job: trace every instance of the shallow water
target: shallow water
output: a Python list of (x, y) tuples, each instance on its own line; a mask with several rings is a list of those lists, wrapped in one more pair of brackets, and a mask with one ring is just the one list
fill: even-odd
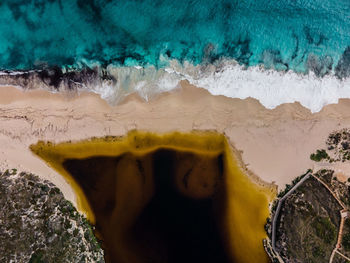
[(39, 143), (30, 147), (34, 152), (65, 177), (73, 187), (80, 200), (80, 209), (87, 211), (90, 219), (95, 222), (98, 235), (102, 238), (108, 261), (113, 262), (145, 262), (146, 258), (151, 258), (155, 262), (267, 262), (267, 257), (263, 249), (262, 240), (266, 235), (264, 231), (264, 224), (268, 215), (268, 200), (273, 196), (270, 189), (256, 185), (241, 170), (224, 136), (214, 133), (191, 133), (187, 134), (175, 133), (162, 135), (134, 132), (123, 138), (112, 138), (96, 139), (74, 143), (51, 144)]

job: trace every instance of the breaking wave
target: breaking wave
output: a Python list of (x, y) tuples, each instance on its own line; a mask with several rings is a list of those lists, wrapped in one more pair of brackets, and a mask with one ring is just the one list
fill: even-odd
[(170, 91), (178, 87), (179, 81), (186, 80), (197, 87), (204, 88), (214, 95), (222, 95), (227, 97), (244, 99), (250, 97), (259, 100), (261, 104), (270, 109), (274, 108), (284, 103), (300, 102), (300, 104), (314, 112), (320, 111), (322, 107), (328, 104), (337, 103), (340, 98), (350, 98), (350, 78), (340, 79), (334, 74), (329, 74), (321, 78), (313, 72), (306, 74), (289, 71), (278, 71), (270, 69), (266, 69), (262, 66), (245, 67), (232, 60), (222, 60), (214, 64), (202, 65), (193, 65), (187, 62), (180, 64), (174, 60), (170, 62), (168, 67), (157, 69), (151, 66), (146, 68), (140, 67), (117, 67), (111, 66), (107, 68), (107, 73), (118, 81), (114, 82), (103, 82), (99, 85), (92, 85), (87, 88), (96, 93), (100, 94), (102, 98), (113, 104), (117, 103), (130, 93), (136, 92), (147, 101), (159, 93)]
[(320, 111), (325, 105), (336, 103), (342, 98), (350, 98), (350, 77), (341, 78), (333, 72), (321, 77), (312, 71), (305, 73), (297, 73), (291, 70), (287, 71), (279, 71), (272, 69), (267, 69), (262, 65), (246, 67), (231, 59), (222, 59), (210, 64), (202, 64), (194, 65), (186, 61), (181, 63), (174, 59), (170, 60), (163, 58), (168, 66), (161, 68), (150, 66), (145, 67), (137, 66), (118, 66), (110, 65), (105, 68), (96, 63), (82, 69), (50, 68), (41, 70), (19, 71), (0, 71), (0, 85), (11, 85), (29, 89), (41, 88), (55, 92), (64, 90), (90, 91), (100, 95), (102, 99), (113, 105), (118, 104), (128, 95), (132, 93), (138, 93), (146, 102), (161, 93), (170, 91), (178, 88), (181, 80), (185, 80), (197, 87), (206, 89), (213, 95), (222, 95), (227, 97), (243, 99), (248, 98), (255, 98), (268, 109), (272, 109), (282, 104), (297, 102), (314, 112)]
[(168, 92), (179, 87), (179, 81), (185, 80), (197, 87), (206, 89), (213, 95), (222, 95), (227, 97), (244, 99), (249, 97), (257, 99), (266, 108), (272, 109), (282, 104), (297, 102), (314, 112), (320, 111), (325, 105), (337, 103), (340, 98), (350, 98), (350, 78), (340, 78), (334, 73), (330, 73), (322, 77), (317, 76), (312, 70), (307, 74), (290, 71), (277, 71), (273, 69), (266, 69), (263, 65), (246, 67), (231, 59), (221, 59), (212, 64), (204, 64), (194, 65), (189, 62), (180, 63), (176, 60), (168, 60), (166, 68), (158, 68), (152, 66), (142, 67), (138, 66), (122, 67), (111, 65), (105, 68), (97, 64), (91, 65), (82, 69), (69, 69), (52, 68), (40, 70), (22, 71), (0, 71), (0, 85), (11, 85), (29, 89), (43, 88), (54, 92), (64, 90), (90, 91), (98, 94), (111, 105), (119, 104), (128, 94), (137, 93), (147, 101), (164, 92)]

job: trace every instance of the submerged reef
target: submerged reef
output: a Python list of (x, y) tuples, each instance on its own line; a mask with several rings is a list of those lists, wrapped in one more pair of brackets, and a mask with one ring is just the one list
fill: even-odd
[(64, 176), (73, 187), (78, 196), (80, 209), (85, 211), (96, 227), (96, 235), (102, 240), (107, 262), (129, 263), (148, 262), (234, 262), (238, 263), (249, 262), (269, 262), (263, 248), (264, 224), (268, 215), (268, 203), (274, 193), (271, 187), (260, 185), (243, 173), (239, 160), (235, 156), (225, 136), (212, 132), (203, 132), (159, 134), (133, 131), (124, 137), (93, 138), (89, 140), (56, 144), (41, 142), (31, 146), (31, 150)]
[(98, 242), (93, 234), (93, 230), (87, 220), (80, 214), (76, 210), (72, 204), (66, 200), (61, 192), (55, 185), (32, 174), (22, 173), (17, 174), (14, 168), (11, 172), (7, 171), (0, 174), (0, 205), (1, 209), (0, 218), (0, 262), (30, 262), (34, 263), (47, 262), (104, 262), (104, 254)]

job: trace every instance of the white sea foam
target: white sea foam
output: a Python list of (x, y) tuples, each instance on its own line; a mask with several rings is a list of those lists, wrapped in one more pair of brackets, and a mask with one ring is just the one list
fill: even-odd
[(204, 88), (214, 95), (223, 95), (228, 97), (244, 99), (250, 97), (257, 99), (267, 108), (272, 109), (283, 103), (299, 102), (305, 107), (309, 109), (313, 112), (318, 112), (327, 104), (337, 103), (339, 98), (350, 98), (350, 79), (340, 80), (333, 75), (328, 75), (322, 78), (317, 77), (313, 72), (306, 74), (298, 74), (292, 71), (284, 72), (280, 72), (273, 70), (266, 70), (261, 67), (250, 67), (246, 69), (236, 64), (228, 64), (218, 70), (204, 74), (198, 78), (192, 78), (188, 76), (189, 81), (196, 86)]
[[(107, 74), (113, 77), (112, 79), (95, 79), (94, 81), (79, 83), (82, 89), (87, 89), (99, 94), (104, 99), (110, 103), (115, 104), (121, 101), (127, 95), (131, 93), (136, 92), (147, 101), (159, 93), (170, 91), (178, 87), (179, 81), (186, 79), (193, 85), (206, 89), (213, 95), (223, 95), (228, 97), (244, 99), (249, 97), (257, 99), (267, 108), (271, 109), (285, 103), (299, 102), (305, 107), (309, 109), (313, 112), (318, 112), (327, 104), (337, 103), (340, 98), (350, 98), (350, 78), (344, 80), (340, 80), (331, 74), (321, 78), (317, 77), (314, 73), (304, 74), (299, 74), (292, 71), (285, 72), (272, 70), (266, 70), (262, 66), (246, 67), (240, 65), (233, 60), (222, 60), (213, 64), (194, 65), (188, 62), (181, 64), (174, 60), (167, 60), (167, 58), (162, 58), (168, 65), (167, 67), (158, 69), (154, 66), (140, 67), (141, 66), (119, 67), (111, 65), (106, 68)], [(22, 71), (13, 71), (11, 72), (0, 72), (0, 76), (5, 75), (14, 76), (24, 74)], [(100, 68), (98, 64), (90, 65)], [(17, 83), (11, 83), (12, 86)]]
[(152, 66), (144, 68), (138, 67), (116, 67), (112, 66), (107, 69), (108, 73), (117, 78), (117, 83), (113, 85), (104, 83), (99, 87), (95, 86), (89, 88), (111, 103), (115, 103), (121, 100), (124, 96), (133, 92), (138, 92), (140, 96), (147, 100), (156, 94), (163, 92), (169, 91), (177, 87), (180, 80), (186, 79), (193, 85), (206, 89), (213, 95), (223, 95), (228, 97), (244, 99), (250, 97), (257, 99), (267, 108), (271, 109), (281, 104), (286, 103), (299, 102), (305, 107), (314, 112), (320, 111), (322, 107), (328, 104), (337, 103), (339, 98), (350, 98), (350, 79), (342, 80), (337, 79), (334, 75), (328, 75), (322, 78), (317, 77), (314, 73), (304, 74), (299, 74), (291, 71), (285, 72), (280, 72), (273, 70), (267, 70), (260, 66), (246, 68), (238, 64), (232, 60), (223, 60), (213, 65), (199, 65), (195, 66), (187, 62), (181, 65), (176, 61), (169, 61), (169, 67), (158, 69)]
[(11, 71), (7, 72), (3, 71), (0, 71), (0, 76), (4, 76), (9, 75), (11, 76), (22, 75), (30, 73), (37, 72), (34, 70), (30, 70), (28, 71)]
[(113, 104), (117, 103), (123, 99), (127, 95), (136, 92), (147, 101), (157, 94), (169, 91), (177, 87), (181, 79), (183, 79), (180, 75), (175, 72), (167, 72), (166, 69), (157, 69), (153, 66), (145, 67), (121, 67), (109, 66), (107, 69), (108, 74), (114, 77), (118, 81), (114, 82), (109, 80), (101, 82), (101, 85), (91, 85), (87, 88), (92, 91), (99, 94), (104, 99)]

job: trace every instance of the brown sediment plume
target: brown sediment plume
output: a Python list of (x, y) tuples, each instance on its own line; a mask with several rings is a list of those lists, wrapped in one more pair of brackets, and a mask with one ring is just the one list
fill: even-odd
[(77, 194), (79, 207), (96, 226), (97, 234), (102, 240), (108, 262), (208, 262), (269, 262), (263, 249), (262, 240), (266, 235), (264, 231), (264, 224), (269, 213), (268, 204), (274, 193), (273, 188), (255, 182), (254, 178), (243, 173), (242, 164), (235, 155), (233, 149), (224, 135), (212, 132), (171, 133), (159, 135), (154, 133), (134, 131), (123, 137), (114, 137), (96, 138), (73, 143), (68, 142), (57, 144), (40, 142), (31, 146), (31, 150), (64, 176), (72, 186)]

